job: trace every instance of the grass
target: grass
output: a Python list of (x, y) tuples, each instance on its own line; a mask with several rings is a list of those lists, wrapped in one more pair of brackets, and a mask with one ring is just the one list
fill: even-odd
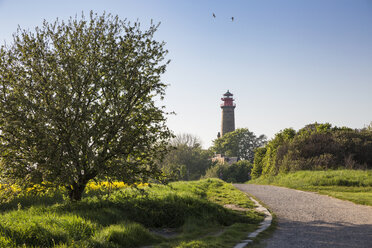
[(257, 228), (251, 224), (243, 223), (236, 223), (227, 227), (221, 231), (215, 232), (211, 232), (201, 236), (192, 238), (186, 238), (182, 241), (176, 239), (173, 241), (161, 244), (155, 247), (174, 248), (172, 247), (182, 248), (191, 247), (189, 248), (201, 247), (205, 248), (212, 247), (227, 247), (231, 248), (241, 241), (247, 237), (247, 233), (253, 231)]
[[(173, 183), (168, 186), (157, 185), (149, 186), (142, 186), (144, 194), (133, 188), (123, 187), (103, 194), (100, 188), (90, 190), (81, 202), (70, 202), (63, 200), (62, 193), (56, 191), (51, 194), (29, 195), (20, 196), (0, 205), (0, 247), (92, 247), (103, 248), (126, 247), (138, 247), (148, 245), (155, 245), (155, 247), (231, 247), (245, 237), (250, 230), (256, 229), (259, 222), (263, 219), (262, 215), (253, 210), (253, 204), (246, 196), (231, 185), (216, 179), (207, 179), (199, 181)], [(224, 208), (223, 204), (235, 204), (251, 210), (244, 212), (239, 212)], [(158, 234), (165, 229), (171, 230), (171, 237), (166, 237)]]
[(162, 240), (160, 237), (157, 237), (151, 233), (146, 228), (141, 225), (137, 223), (120, 223), (122, 224), (112, 225), (104, 228), (95, 234), (95, 235), (92, 239), (93, 246), (98, 247), (130, 247), (144, 245), (148, 245), (153, 243), (157, 243)]
[(268, 184), (287, 187), (297, 189), (316, 192), (345, 200), (348, 200), (358, 204), (368, 205), (372, 206), (372, 170), (328, 170), (326, 171), (299, 171), (286, 174), (280, 174), (273, 177), (259, 178), (251, 181), (248, 183), (259, 184)]
[(249, 245), (250, 248), (263, 248), (266, 246), (265, 242), (262, 242), (262, 241), (271, 237), (272, 237), (273, 234), (277, 227), (277, 218), (276, 214), (271, 211), (267, 205), (251, 194), (247, 193), (245, 193), (249, 196), (253, 198), (263, 206), (269, 210), (272, 216), (272, 222), (269, 228), (259, 234), (253, 241), (254, 242)]
[[(265, 240), (271, 237), (276, 229), (278, 224), (277, 220), (277, 216), (273, 213), (271, 212), (273, 219), (270, 227), (258, 235), (254, 240), (249, 247), (250, 248), (264, 248), (266, 245), (264, 241)], [(263, 205), (262, 203), (259, 204)]]

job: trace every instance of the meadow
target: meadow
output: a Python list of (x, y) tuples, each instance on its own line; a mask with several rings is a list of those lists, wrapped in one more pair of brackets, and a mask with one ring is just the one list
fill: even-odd
[(358, 204), (368, 205), (372, 206), (372, 170), (347, 170), (341, 169), (339, 170), (311, 171), (300, 171), (288, 173), (281, 173), (275, 176), (262, 177), (249, 181), (249, 183), (256, 184), (267, 184), (281, 186), (296, 189), (316, 192), (345, 200), (348, 200)]
[[(35, 194), (28, 194), (10, 199), (2, 199), (0, 206), (0, 247), (100, 247), (104, 248), (125, 247), (138, 247), (150, 245), (157, 247), (231, 247), (245, 237), (249, 231), (255, 230), (258, 224), (263, 218), (262, 214), (255, 212), (253, 203), (242, 193), (229, 184), (217, 179), (206, 179), (201, 181), (177, 182), (166, 185), (140, 185), (136, 188), (127, 187), (124, 183), (117, 183), (115, 187), (102, 184), (93, 184), (89, 185), (83, 200), (79, 202), (71, 202), (65, 199), (62, 192), (58, 190)], [(236, 211), (223, 207), (227, 204), (234, 204), (247, 209), (247, 211)]]

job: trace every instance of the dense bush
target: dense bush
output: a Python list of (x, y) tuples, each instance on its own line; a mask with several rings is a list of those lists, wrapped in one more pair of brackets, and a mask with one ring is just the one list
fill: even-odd
[(205, 178), (219, 178), (227, 182), (236, 183), (243, 183), (247, 181), (251, 178), (250, 176), (252, 168), (252, 164), (245, 160), (241, 160), (237, 162), (230, 165), (231, 164), (225, 163), (219, 163), (207, 170), (206, 173)]
[(262, 175), (275, 175), (281, 172), (285, 172), (301, 170), (318, 170), (343, 168), (352, 169), (365, 169), (372, 168), (372, 133), (369, 129), (355, 130), (343, 127), (344, 128), (332, 127), (329, 123), (322, 124), (315, 123), (306, 126), (298, 131), (291, 129), (286, 129), (280, 132), (263, 148), (256, 150), (252, 175), (254, 179)]

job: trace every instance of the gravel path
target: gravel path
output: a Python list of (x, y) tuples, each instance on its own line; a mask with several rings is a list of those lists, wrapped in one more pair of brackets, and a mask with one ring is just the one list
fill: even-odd
[(293, 247), (297, 248), (306, 247), (359, 247), (372, 248), (372, 207), (359, 205), (349, 202), (314, 193), (301, 191), (274, 186), (262, 185), (235, 184), (234, 186), (242, 191), (247, 192), (255, 196), (265, 204), (277, 215), (278, 227), (272, 236), (264, 242), (267, 248), (288, 248)]

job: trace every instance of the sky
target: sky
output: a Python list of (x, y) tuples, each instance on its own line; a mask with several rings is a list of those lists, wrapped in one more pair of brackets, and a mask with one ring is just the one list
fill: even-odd
[(167, 111), (174, 111), (177, 115), (169, 115), (167, 124), (175, 134), (190, 133), (200, 138), (205, 148), (210, 146), (221, 128), (221, 97), (229, 89), (234, 95), (236, 105), (235, 112), (235, 128), (246, 128), (258, 135), (265, 134), (269, 139), (282, 129), (291, 127), (297, 130), (308, 124), (316, 122), (321, 123), (328, 122), (336, 126), (345, 126), (353, 128), (361, 128), (370, 123), (372, 118), (372, 0), (187, 0), (86, 0), (43, 1), (39, 0), (0, 0), (0, 44), (11, 43), (13, 34), (19, 26), (24, 29), (34, 30), (35, 26), (41, 26), (44, 19), (51, 22), (58, 18), (64, 20), (83, 12), (87, 14), (92, 10), (100, 14), (105, 11), (131, 21), (139, 20), (145, 29), (152, 21), (161, 23), (155, 39), (166, 42), (166, 47), (169, 51), (167, 58), (172, 60), (161, 80), (168, 84), (164, 101)]

